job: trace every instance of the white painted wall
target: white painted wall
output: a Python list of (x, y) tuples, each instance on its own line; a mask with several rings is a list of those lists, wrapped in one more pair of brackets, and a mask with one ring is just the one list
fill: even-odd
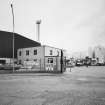
[[(61, 56), (61, 50), (60, 49), (48, 46), (45, 46), (45, 56), (57, 56), (57, 55)], [(52, 50), (52, 55), (50, 55), (50, 50)]]
[[(44, 54), (43, 50), (44, 52), (43, 47), (32, 47), (30, 48), (26, 48), (18, 49), (17, 55), (18, 59), (19, 60), (17, 61), (22, 60), (22, 63), (27, 60), (27, 59), (31, 61), (35, 59), (40, 59), (44, 58), (44, 57), (43, 53)], [(34, 55), (34, 50), (37, 50), (37, 55)], [(26, 51), (29, 50), (29, 55), (26, 55)], [(19, 56), (19, 52), (21, 51), (21, 56)]]
[[(47, 61), (46, 56), (48, 59), (48, 57), (52, 58), (50, 57), (54, 58), (52, 57), (57, 57), (57, 58), (56, 62), (57, 60), (56, 64), (59, 65), (59, 67), (56, 68), (60, 70), (60, 60), (61, 53), (61, 49), (56, 48), (48, 46), (42, 46), (38, 47), (24, 48), (18, 49), (17, 53), (18, 61), (18, 63), (20, 59), (23, 65), (25, 61), (27, 61), (28, 58), (28, 61), (34, 61), (35, 59), (40, 60), (41, 70), (44, 70), (45, 68), (45, 61), (47, 64)], [(34, 55), (34, 50), (37, 50), (37, 55)], [(26, 51), (28, 50), (29, 51), (29, 55), (26, 55)], [(52, 50), (52, 55), (50, 55), (50, 50)], [(21, 56), (19, 56), (19, 52), (21, 51)]]

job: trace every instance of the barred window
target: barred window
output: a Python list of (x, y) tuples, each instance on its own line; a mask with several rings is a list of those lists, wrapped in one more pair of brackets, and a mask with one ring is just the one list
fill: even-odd
[(53, 51), (51, 49), (50, 51), (50, 55), (53, 55)]
[(37, 50), (34, 50), (34, 55), (37, 55)]
[(29, 59), (26, 59), (26, 61), (29, 61)]
[(48, 58), (48, 63), (53, 63), (53, 58)]
[(23, 63), (21, 62), (23, 61), (19, 60), (19, 64)]
[(37, 62), (37, 59), (34, 59), (35, 62)]
[(21, 56), (21, 51), (19, 51), (19, 56)]
[(26, 55), (29, 55), (29, 50), (26, 50)]

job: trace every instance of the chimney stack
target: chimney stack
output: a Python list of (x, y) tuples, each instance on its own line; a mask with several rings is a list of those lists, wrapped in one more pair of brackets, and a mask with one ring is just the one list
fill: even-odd
[(37, 20), (36, 23), (36, 29), (37, 41), (40, 42), (40, 28), (41, 20)]

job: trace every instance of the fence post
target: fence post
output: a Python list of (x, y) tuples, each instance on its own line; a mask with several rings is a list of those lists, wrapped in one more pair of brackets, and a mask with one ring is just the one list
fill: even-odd
[(41, 70), (41, 57), (40, 59), (40, 72)]
[(58, 67), (57, 63), (58, 65), (57, 60), (57, 56), (56, 59), (56, 70), (58, 71), (57, 65)]
[(45, 69), (45, 56), (44, 58), (44, 71)]

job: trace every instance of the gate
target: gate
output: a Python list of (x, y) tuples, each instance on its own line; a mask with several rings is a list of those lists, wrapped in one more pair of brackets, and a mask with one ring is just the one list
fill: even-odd
[(45, 57), (45, 71), (57, 71), (57, 57), (53, 57), (49, 56), (51, 57)]

